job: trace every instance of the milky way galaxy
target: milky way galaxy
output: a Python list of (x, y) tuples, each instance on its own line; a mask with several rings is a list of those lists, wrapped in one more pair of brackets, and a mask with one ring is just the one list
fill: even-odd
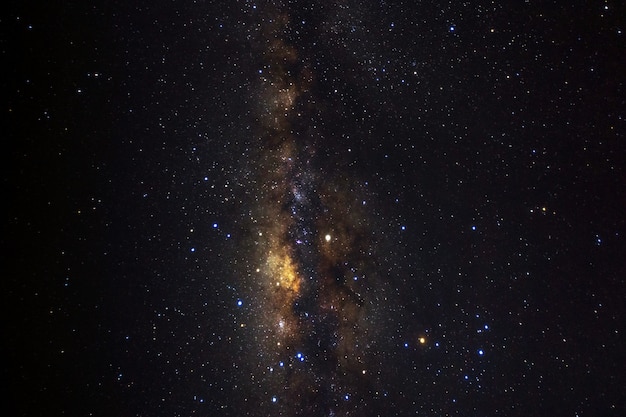
[(324, 159), (320, 151), (336, 139), (321, 134), (316, 122), (325, 103), (312, 92), (316, 81), (309, 58), (287, 41), (294, 30), (291, 16), (282, 10), (272, 8), (260, 29), (255, 45), (263, 59), (257, 83), (259, 99), (256, 106), (257, 124), (254, 129), (258, 142), (257, 151), (250, 164), (255, 180), (255, 203), (251, 213), (251, 238), (254, 242), (252, 271), (248, 271), (250, 293), (257, 309), (249, 331), (250, 341), (258, 350), (258, 368), (253, 379), (262, 388), (259, 404), (272, 407), (263, 412), (288, 415), (300, 409), (297, 415), (340, 415), (348, 411), (364, 413), (359, 397), (382, 395), (376, 388), (376, 378), (380, 371), (370, 356), (373, 348), (379, 349), (383, 311), (389, 311), (392, 295), (388, 295), (384, 276), (376, 266), (379, 249), (375, 231), (377, 220), (364, 199), (367, 195), (358, 178), (350, 177)]

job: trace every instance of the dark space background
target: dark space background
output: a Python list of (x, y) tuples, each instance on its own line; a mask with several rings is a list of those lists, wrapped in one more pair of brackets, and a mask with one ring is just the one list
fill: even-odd
[[(177, 416), (307, 415), (626, 416), (625, 292), (626, 262), (626, 156), (625, 49), (626, 11), (618, 1), (539, 2), (289, 1), (157, 1), (9, 2), (0, 21), (1, 29), (5, 213), (2, 225), (4, 292), (4, 379), (8, 386), (6, 407), (16, 416)], [(293, 305), (268, 298), (255, 289), (273, 284), (252, 277), (270, 243), (256, 239), (258, 230), (287, 241), (275, 228), (290, 221), (289, 236), (313, 235), (302, 251), (286, 248), (306, 282)], [(294, 315), (293, 346), (303, 358), (274, 349), (271, 316), (280, 307)], [(299, 86), (290, 111), (274, 113), (268, 80)], [(279, 71), (266, 39), (273, 36), (296, 57)], [(307, 203), (278, 204), (272, 192), (289, 194), (298, 180)], [(289, 171), (277, 165), (284, 154), (273, 143), (277, 131), (294, 150)], [(340, 251), (323, 249), (324, 228), (335, 230)], [(262, 122), (269, 114), (288, 128), (272, 129)], [(368, 283), (356, 288), (344, 276)]]

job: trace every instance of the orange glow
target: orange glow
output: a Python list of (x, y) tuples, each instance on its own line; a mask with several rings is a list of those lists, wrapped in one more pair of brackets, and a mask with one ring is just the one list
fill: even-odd
[(286, 253), (280, 254), (270, 251), (267, 261), (270, 269), (270, 275), (273, 279), (276, 286), (289, 290), (297, 294), (300, 289), (301, 281), (297, 274), (296, 267), (291, 257)]

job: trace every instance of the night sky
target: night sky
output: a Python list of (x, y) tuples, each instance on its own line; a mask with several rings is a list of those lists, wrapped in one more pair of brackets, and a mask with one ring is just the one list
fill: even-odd
[(620, 1), (507, 1), (447, 2), (340, 0), (318, 1), (71, 1), (62, 2), (13, 1), (1, 17), (4, 218), (2, 233), (4, 282), (3, 377), (8, 386), (6, 407), (16, 416), (625, 416), (626, 410), (626, 10)]

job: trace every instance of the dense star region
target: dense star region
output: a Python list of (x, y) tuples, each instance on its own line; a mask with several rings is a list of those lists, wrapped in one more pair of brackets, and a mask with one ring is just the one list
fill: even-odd
[[(293, 39), (294, 25), (286, 11), (272, 7), (266, 12), (265, 23), (259, 28), (253, 51), (264, 58), (255, 87), (259, 96), (253, 133), (258, 143), (250, 167), (255, 183), (250, 226), (255, 247), (252, 257), (260, 262), (253, 271), (245, 271), (250, 280), (246, 283), (257, 310), (264, 312), (254, 320), (247, 336), (252, 344), (259, 349), (257, 369), (252, 371), (253, 381), (260, 381), (263, 389), (257, 399), (259, 405), (270, 405), (262, 414), (290, 414), (290, 409), (311, 415), (328, 415), (350, 412), (364, 413), (362, 396), (372, 395), (373, 385), (378, 385), (367, 372), (380, 371), (367, 362), (374, 346), (379, 345), (377, 326), (382, 319), (381, 313), (389, 308), (390, 299), (385, 296), (385, 281), (376, 270), (374, 260), (377, 255), (371, 214), (361, 208), (363, 195), (357, 184), (343, 184), (324, 173), (327, 168), (316, 150), (334, 139), (321, 134), (314, 121), (324, 100), (315, 95), (315, 80), (310, 57), (286, 40)], [(259, 389), (253, 383), (248, 389), (254, 393)]]
[(5, 144), (2, 182), (6, 201), (2, 229), (5, 287), (4, 373), (11, 416), (430, 416), (547, 416), (589, 417), (626, 416), (626, 301), (626, 91), (626, 11), (620, 2), (454, 1), (441, 2), (338, 0), (200, 0), (66, 1), (61, 5), (37, 1), (11, 2), (0, 21), (0, 48), (6, 76), (1, 79)]

